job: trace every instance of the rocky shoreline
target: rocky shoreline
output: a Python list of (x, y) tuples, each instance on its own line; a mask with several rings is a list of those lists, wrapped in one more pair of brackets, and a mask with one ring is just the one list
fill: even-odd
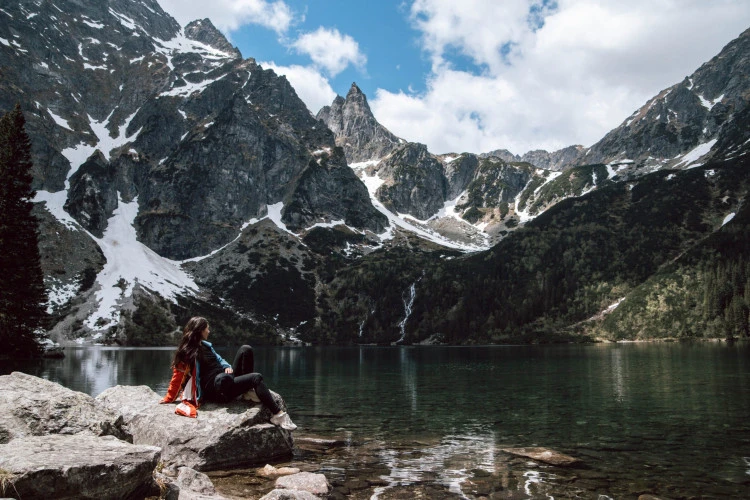
[[(198, 418), (192, 419), (174, 415), (174, 405), (159, 404), (161, 397), (146, 386), (114, 386), (95, 398), (40, 378), (18, 372), (0, 377), (0, 496), (25, 499), (42, 498), (80, 498), (103, 499), (141, 498), (196, 499), (222, 498), (205, 472), (232, 467), (259, 465), (291, 457), (294, 444), (291, 433), (269, 423), (270, 413), (266, 408), (241, 400), (222, 406), (206, 404), (200, 408)], [(267, 465), (257, 473), (266, 478), (276, 478), (271, 489), (262, 498), (267, 500), (284, 498), (307, 499), (328, 496), (330, 485), (324, 475)], [(282, 408), (287, 408), (281, 396), (273, 394)]]

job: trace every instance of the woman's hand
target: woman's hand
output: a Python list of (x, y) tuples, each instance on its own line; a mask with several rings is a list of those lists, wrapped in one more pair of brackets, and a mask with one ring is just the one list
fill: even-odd
[(229, 367), (225, 369), (225, 373), (230, 374), (232, 374), (233, 373), (233, 369), (230, 367)]

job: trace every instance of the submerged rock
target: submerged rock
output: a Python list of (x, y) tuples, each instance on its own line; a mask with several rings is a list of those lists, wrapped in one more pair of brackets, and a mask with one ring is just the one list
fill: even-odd
[(508, 448), (502, 449), (502, 451), (513, 455), (523, 457), (557, 466), (569, 466), (581, 463), (579, 459), (560, 453), (556, 451), (541, 447), (525, 447), (523, 448)]
[(265, 467), (261, 468), (256, 471), (257, 475), (264, 477), (270, 477), (268, 478), (290, 475), (299, 473), (301, 469), (290, 467), (282, 467), (278, 468), (273, 466), (269, 464), (266, 464)]
[(17, 437), (8, 443), (0, 445), (0, 494), (17, 498), (98, 499), (118, 499), (145, 496), (153, 484), (152, 474), (160, 456), (159, 448), (151, 446), (136, 446), (111, 436), (98, 437), (83, 433), (74, 435), (57, 435)]
[(96, 436), (111, 435), (128, 441), (128, 435), (123, 428), (123, 420), (113, 411), (100, 405), (89, 395), (68, 389), (56, 383), (19, 372), (14, 372), (9, 375), (0, 376), (0, 443), (6, 443), (15, 438), (53, 434), (64, 434), (68, 435), (84, 433)]
[[(96, 399), (100, 404), (121, 416), (134, 443), (158, 446), (162, 449), (162, 460), (165, 465), (185, 466), (201, 471), (215, 470), (264, 463), (272, 460), (292, 456), (293, 442), (290, 433), (270, 423), (271, 412), (262, 405), (249, 406), (247, 401), (237, 401), (222, 405), (206, 404), (199, 409), (197, 419), (175, 416), (175, 404), (159, 404), (161, 397), (146, 386), (116, 386), (101, 393)], [(282, 410), (287, 408), (278, 394), (273, 395)]]

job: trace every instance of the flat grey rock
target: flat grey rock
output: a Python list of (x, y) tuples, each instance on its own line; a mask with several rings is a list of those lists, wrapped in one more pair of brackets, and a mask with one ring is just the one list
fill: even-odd
[(153, 483), (152, 474), (161, 454), (158, 447), (133, 445), (111, 436), (98, 437), (86, 434), (17, 437), (8, 443), (0, 445), (0, 468), (3, 472), (3, 479), (0, 483), (0, 494), (17, 498), (94, 499), (119, 499), (145, 495)]
[[(197, 419), (175, 415), (175, 404), (158, 404), (162, 397), (146, 386), (116, 386), (103, 392), (96, 398), (97, 402), (121, 416), (135, 444), (155, 445), (162, 449), (162, 460), (166, 466), (185, 466), (200, 471), (224, 469), (245, 465), (264, 464), (274, 459), (292, 456), (293, 441), (290, 433), (270, 423), (270, 411), (261, 405), (251, 405), (245, 401), (237, 401), (224, 405), (206, 404), (199, 409)], [(286, 408), (280, 397), (274, 394), (281, 407)]]

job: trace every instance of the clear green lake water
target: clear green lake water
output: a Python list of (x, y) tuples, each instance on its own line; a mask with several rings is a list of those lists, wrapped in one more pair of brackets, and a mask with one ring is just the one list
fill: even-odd
[[(336, 495), (352, 498), (636, 498), (643, 493), (669, 498), (750, 498), (750, 345), (656, 343), (548, 346), (256, 348), (256, 366), (272, 390), (282, 394), (299, 429), (295, 435), (339, 440), (341, 446), (321, 452), (300, 449), (289, 464), (319, 468), (335, 486)], [(113, 385), (146, 385), (163, 394), (169, 378), (172, 349), (88, 348), (66, 348), (66, 358), (1, 367), (0, 374), (19, 369), (94, 396)], [(546, 447), (582, 460), (578, 467), (555, 467), (508, 455), (502, 448)], [(233, 349), (218, 349), (231, 363)]]

